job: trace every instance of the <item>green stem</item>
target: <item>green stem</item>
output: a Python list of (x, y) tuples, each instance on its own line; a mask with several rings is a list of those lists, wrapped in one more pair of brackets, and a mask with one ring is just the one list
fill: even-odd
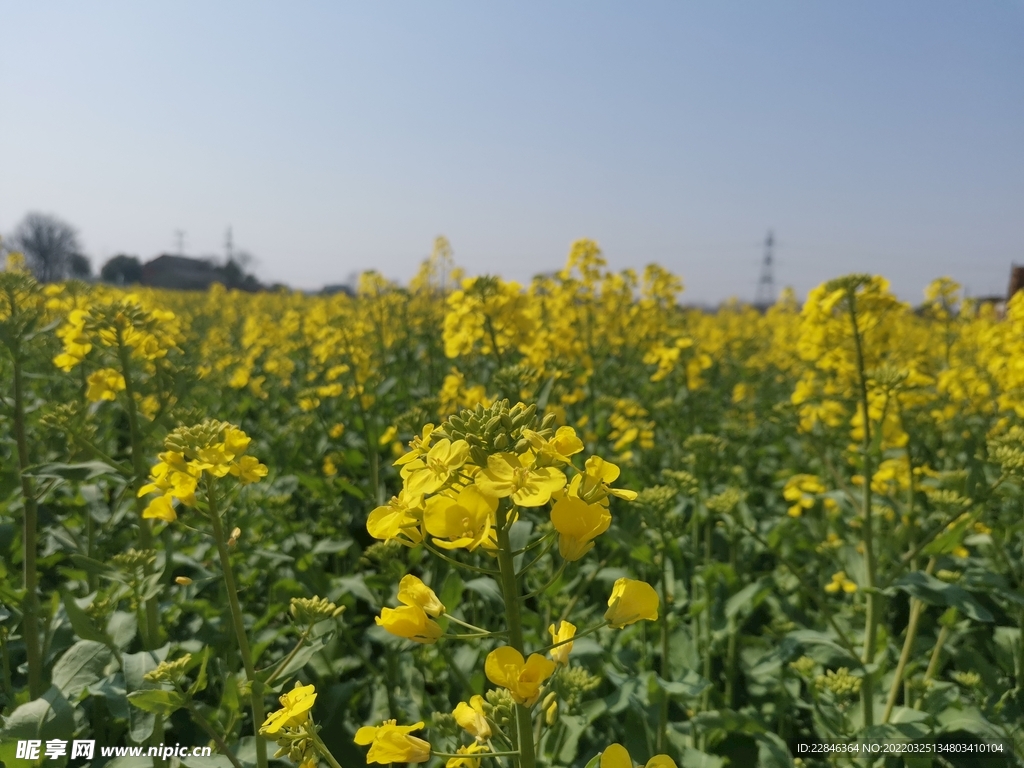
[[(864, 644), (861, 658), (864, 665), (870, 664), (874, 657), (878, 617), (877, 595), (875, 591), (876, 575), (873, 534), (872, 493), (871, 434), (866, 374), (862, 343), (856, 312), (855, 288), (849, 288), (848, 293), (848, 308), (854, 337), (857, 364), (860, 406), (863, 413), (862, 469), (863, 483), (862, 510), (863, 514), (862, 537), (864, 550), (867, 593)], [(873, 702), (874, 674), (866, 673), (863, 679), (861, 690), (861, 702), (864, 728), (874, 724)]]
[[(196, 708), (193, 702), (189, 699), (187, 704), (187, 708), (192, 718), (210, 737), (217, 747), (219, 753), (225, 755), (234, 768), (245, 768), (209, 722)], [(178, 685), (179, 694), (186, 695), (185, 694)]]
[[(140, 548), (144, 550), (153, 549), (152, 522), (141, 517), (144, 504), (144, 500), (138, 497), (138, 490), (144, 482), (148, 474), (144, 459), (143, 441), (139, 427), (134, 385), (130, 363), (130, 352), (124, 341), (122, 328), (118, 324), (116, 334), (119, 359), (125, 384), (126, 409), (128, 417), (134, 475), (132, 484), (138, 516)], [(148, 651), (154, 649), (159, 645), (160, 631), (157, 601), (155, 597), (145, 600), (145, 614), (146, 622), (142, 633), (145, 646)], [(153, 572), (153, 565), (147, 564), (144, 569), (147, 576)]]
[[(497, 510), (497, 554), (510, 646), (525, 656), (520, 609), (520, 595), (509, 534), (508, 511), (503, 503)], [(536, 762), (531, 721), (530, 709), (521, 704), (516, 704), (519, 755), (517, 761), (520, 768), (535, 768)]]
[(444, 613), (442, 616), (468, 629), (485, 634), (504, 634), (504, 632), (497, 633), (493, 633), (489, 630), (482, 628), (461, 620), (448, 613)]
[(19, 471), (24, 501), (23, 524), (23, 573), (25, 593), (22, 606), (23, 616), (22, 622), (28, 669), (29, 696), (32, 700), (42, 695), (42, 656), (40, 647), (38, 617), (39, 605), (38, 601), (37, 542), (38, 510), (32, 479), (27, 473), (29, 459), (25, 423), (25, 414), (20, 347), (12, 349), (14, 382), (14, 422), (19, 464)]
[[(667, 543), (663, 529), (661, 535), (662, 597), (662, 613), (660, 623), (661, 647), (660, 673), (663, 680), (672, 681), (669, 658), (670, 604), (668, 581)], [(669, 696), (662, 691), (662, 700), (660, 705), (658, 730), (656, 740), (656, 753), (664, 753), (667, 736), (667, 732), (669, 709)]]
[(318, 733), (313, 732), (313, 741), (317, 750), (326, 761), (330, 764), (331, 768), (342, 768), (340, 764), (333, 756), (320, 737)]
[(302, 647), (314, 627), (311, 624), (300, 636), (296, 644), (288, 655), (279, 663), (274, 671), (267, 679), (264, 684), (266, 688), (270, 688), (278, 676), (288, 665)]
[[(519, 757), (520, 753), (516, 751), (506, 751), (502, 752), (481, 752), (471, 756), (475, 758), (490, 757), (496, 758), (499, 757), (507, 757), (512, 756)], [(445, 758), (466, 758), (465, 754), (439, 752), (431, 750), (431, 755), (436, 757)]]
[[(951, 631), (951, 625), (943, 625), (932, 651), (927, 669), (922, 680), (922, 684), (926, 687), (928, 681), (933, 678), (938, 669), (941, 653), (944, 645)], [(915, 709), (919, 709), (923, 706), (924, 700), (923, 696), (915, 703)]]
[[(880, 722), (884, 724), (888, 722), (895, 704), (916, 635), (920, 617), (923, 611), (924, 602), (912, 597), (910, 614), (907, 627), (905, 640)], [(936, 558), (931, 558), (925, 571), (929, 576), (932, 572), (936, 564)]]
[(209, 516), (212, 524), (214, 537), (224, 575), (231, 616), (239, 649), (247, 679), (251, 686), (250, 701), (254, 724), (258, 768), (267, 768), (267, 749), (265, 740), (259, 735), (259, 730), (265, 719), (263, 704), (263, 695), (264, 685), (257, 677), (245, 628), (235, 580), (230, 560), (230, 554), (214, 492), (214, 484), (207, 479), (206, 487), (209, 505)]

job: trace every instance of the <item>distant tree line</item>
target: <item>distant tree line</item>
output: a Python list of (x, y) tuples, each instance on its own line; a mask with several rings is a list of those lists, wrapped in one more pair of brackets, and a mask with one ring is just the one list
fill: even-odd
[[(4, 246), (11, 251), (20, 251), (25, 257), (26, 265), (40, 282), (48, 283), (71, 279), (91, 279), (92, 267), (90, 260), (82, 254), (77, 232), (74, 227), (53, 215), (34, 212), (26, 215)], [(245, 267), (253, 260), (249, 254), (242, 252), (220, 265), (213, 259), (190, 259), (179, 256), (179, 261), (190, 262), (201, 267), (210, 282), (219, 282), (230, 288), (252, 291), (260, 290), (264, 288), (254, 274), (247, 273)], [(144, 265), (136, 255), (117, 254), (106, 262), (100, 270), (99, 277), (103, 282), (119, 285), (146, 283)]]

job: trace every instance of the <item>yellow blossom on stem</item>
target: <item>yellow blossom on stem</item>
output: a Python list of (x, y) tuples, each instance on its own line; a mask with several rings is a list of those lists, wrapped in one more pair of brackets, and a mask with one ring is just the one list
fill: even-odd
[(486, 548), (493, 548), (496, 540), (494, 529), (495, 517), (498, 502), (496, 498), (487, 496), (472, 484), (461, 490), (456, 498), (442, 495), (433, 496), (426, 500), (424, 519), (424, 526), (437, 546), (447, 549), (465, 548), (471, 551), (482, 545)]
[(408, 546), (414, 545), (422, 541), (421, 522), (422, 510), (419, 497), (413, 497), (404, 489), (385, 505), (376, 507), (370, 514), (367, 520), (367, 530), (374, 538), (387, 541), (394, 539)]
[(403, 471), (408, 473), (405, 477), (405, 489), (413, 496), (422, 496), (436, 492), (445, 486), (465, 463), (469, 455), (469, 446), (465, 440), (457, 440), (453, 442), (447, 439), (442, 439), (432, 446), (426, 454), (403, 467)]
[(523, 655), (511, 646), (502, 646), (490, 652), (485, 660), (485, 674), (492, 683), (507, 688), (515, 702), (530, 707), (539, 699), (542, 685), (554, 672), (557, 665), (539, 654), (531, 654), (528, 660), (524, 660)]
[(590, 504), (578, 498), (570, 496), (564, 496), (554, 504), (551, 513), (551, 520), (555, 529), (559, 534), (559, 552), (564, 559), (571, 562), (578, 560), (593, 548), (595, 538), (608, 530), (611, 522), (611, 516), (606, 507), (598, 503)]
[(589, 503), (595, 503), (608, 504), (608, 496), (612, 495), (628, 501), (635, 499), (638, 495), (635, 491), (611, 488), (608, 484), (615, 481), (619, 477), (620, 471), (618, 466), (597, 456), (592, 456), (585, 462), (585, 471), (574, 476), (569, 486), (568, 493)]
[(577, 627), (571, 623), (563, 620), (559, 622), (557, 629), (555, 624), (549, 625), (549, 632), (552, 637), (552, 643), (558, 645), (550, 650), (550, 654), (552, 658), (556, 663), (567, 667), (569, 663), (569, 656), (573, 647), (573, 642), (570, 640), (576, 635)]
[(486, 741), (491, 738), (492, 730), (488, 721), (483, 707), (484, 701), (483, 696), (475, 695), (470, 698), (469, 703), (459, 702), (452, 714), (458, 725), (480, 741)]
[(279, 698), (282, 708), (270, 714), (259, 730), (261, 735), (277, 733), (284, 726), (297, 726), (305, 722), (317, 696), (314, 685), (303, 686), (297, 681), (293, 690), (286, 693)]
[(418, 763), (425, 762), (430, 758), (431, 750), (430, 744), (425, 740), (409, 735), (413, 731), (421, 729), (425, 726), (422, 721), (409, 726), (398, 726), (396, 720), (387, 720), (380, 726), (366, 726), (359, 728), (353, 741), (360, 746), (370, 745), (367, 757), (367, 764), (374, 763), (386, 764), (391, 763)]
[[(627, 750), (620, 743), (614, 743), (604, 750), (600, 759), (600, 768), (634, 768), (632, 760)], [(677, 768), (676, 763), (667, 755), (661, 754), (653, 757), (646, 763), (645, 768)]]
[(857, 591), (857, 587), (856, 583), (849, 579), (844, 571), (840, 571), (833, 574), (829, 583), (824, 588), (826, 592), (831, 594), (838, 593), (840, 590), (846, 593), (852, 593)]
[(641, 620), (657, 620), (660, 601), (657, 593), (651, 585), (644, 582), (623, 577), (616, 581), (609, 599), (605, 618), (613, 628), (621, 628)]
[(419, 607), (427, 614), (436, 618), (445, 613), (445, 607), (438, 598), (435, 592), (417, 577), (411, 574), (403, 577), (399, 585), (398, 600), (405, 605)]
[(815, 475), (805, 474), (796, 474), (787, 481), (783, 490), (783, 497), (792, 504), (788, 509), (788, 515), (792, 517), (800, 517), (805, 509), (810, 509), (816, 503), (813, 494), (824, 493), (826, 489)]
[(112, 401), (116, 400), (116, 393), (125, 390), (126, 384), (123, 375), (118, 371), (110, 368), (106, 368), (94, 372), (87, 377), (87, 385), (86, 398), (91, 402), (98, 402), (102, 400)]
[(466, 756), (449, 758), (446, 763), (446, 768), (479, 768), (482, 759), (470, 756), (477, 754), (490, 752), (488, 746), (479, 742), (474, 742), (467, 746), (460, 746), (457, 750), (457, 754)]
[(509, 453), (499, 453), (488, 457), (487, 468), (477, 475), (475, 481), (480, 490), (486, 495), (498, 498), (510, 497), (513, 503), (520, 507), (537, 507), (548, 503), (553, 493), (562, 489), (566, 483), (566, 478), (562, 471), (553, 467), (533, 467), (530, 457)]
[(444, 631), (437, 623), (428, 617), (424, 610), (416, 605), (403, 605), (394, 609), (383, 607), (380, 616), (375, 618), (376, 624), (382, 627), (391, 634), (423, 644), (434, 644)]

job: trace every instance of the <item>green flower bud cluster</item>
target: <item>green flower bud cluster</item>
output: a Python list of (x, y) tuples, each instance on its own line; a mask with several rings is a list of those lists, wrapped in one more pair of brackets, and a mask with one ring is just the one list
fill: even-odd
[(132, 548), (123, 553), (120, 553), (112, 557), (111, 561), (114, 565), (127, 570), (134, 570), (138, 568), (142, 568), (155, 563), (157, 556), (157, 552), (151, 549), (139, 550)]
[(442, 737), (453, 738), (459, 735), (461, 730), (454, 717), (451, 713), (437, 712), (436, 710), (431, 717), (431, 729)]
[(599, 677), (591, 674), (582, 666), (560, 667), (552, 679), (552, 687), (560, 699), (565, 702), (568, 711), (574, 711), (584, 699), (585, 694), (598, 688), (603, 680)]
[(301, 766), (308, 761), (312, 761), (313, 766), (317, 764), (317, 752), (314, 740), (308, 730), (310, 723), (308, 719), (302, 726), (285, 726), (272, 736), (279, 748), (273, 756), (274, 758), (287, 757), (296, 764)]
[(496, 688), (486, 691), (484, 709), (487, 718), (500, 727), (505, 728), (514, 722), (515, 704), (510, 691), (504, 688)]
[(958, 491), (950, 489), (926, 489), (925, 493), (931, 502), (935, 505), (942, 508), (951, 509), (967, 507), (971, 504), (971, 499), (963, 497)]
[(709, 509), (720, 514), (731, 514), (745, 498), (745, 493), (733, 487), (729, 487), (724, 491), (707, 499), (705, 503)]
[(466, 409), (448, 419), (433, 434), (442, 439), (447, 438), (453, 441), (464, 440), (469, 444), (472, 461), (479, 466), (487, 467), (487, 457), (492, 454), (511, 451), (520, 454), (530, 449), (531, 444), (524, 434), (525, 430), (532, 430), (549, 440), (554, 434), (555, 414), (547, 414), (538, 424), (536, 403), (526, 406), (522, 402), (510, 407), (509, 400), (503, 399), (486, 408), (479, 403), (475, 410)]
[(951, 675), (954, 681), (967, 688), (974, 688), (979, 686), (981, 682), (981, 676), (976, 672), (955, 671)]
[(191, 654), (187, 653), (174, 661), (163, 661), (154, 669), (149, 672), (144, 674), (143, 679), (149, 682), (158, 683), (164, 682), (174, 684), (180, 683), (190, 665), (192, 658)]
[(685, 470), (673, 470), (665, 469), (662, 473), (666, 480), (676, 487), (683, 494), (689, 496), (696, 496), (699, 489), (699, 481), (693, 474)]
[(525, 399), (534, 399), (536, 386), (539, 379), (539, 372), (533, 367), (523, 364), (518, 364), (503, 367), (492, 376), (489, 387), (500, 396), (516, 400)]
[(941, 569), (936, 574), (937, 578), (947, 583), (954, 583), (959, 581), (962, 577), (962, 571)]
[(292, 598), (290, 608), (290, 613), (297, 623), (304, 626), (309, 626), (331, 618), (339, 618), (345, 609), (344, 605), (340, 607), (325, 598), (317, 596), (312, 598)]
[(1020, 476), (1024, 474), (1024, 428), (1015, 426), (1010, 429), (1005, 435), (991, 439), (988, 444), (991, 460), (1000, 466), (1004, 474)]
[(815, 668), (816, 662), (811, 658), (805, 655), (789, 663), (789, 667), (802, 677), (809, 679)]
[(208, 418), (192, 426), (181, 426), (172, 431), (165, 439), (164, 444), (167, 449), (184, 455), (193, 459), (198, 451), (208, 449), (224, 441), (224, 431), (233, 425), (226, 422)]
[(836, 670), (828, 670), (825, 675), (820, 675), (815, 678), (815, 687), (819, 690), (830, 690), (836, 697), (847, 696), (853, 696), (859, 694), (862, 682), (862, 678), (851, 675), (847, 667), (841, 667)]

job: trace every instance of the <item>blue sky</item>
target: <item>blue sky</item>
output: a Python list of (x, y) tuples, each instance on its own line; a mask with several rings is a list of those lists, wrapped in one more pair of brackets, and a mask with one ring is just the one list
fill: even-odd
[(222, 253), (225, 228), (232, 226), (236, 245), (256, 255), (259, 277), (307, 288), (340, 281), (367, 267), (405, 281), (440, 233), (449, 237), (461, 266), (520, 280), (561, 266), (573, 238), (594, 237), (616, 269), (656, 261), (682, 275), (690, 302), (754, 297), (764, 233), (777, 233), (776, 282), (804, 292), (825, 279), (854, 270), (884, 273), (902, 297), (916, 302), (929, 278), (949, 273), (976, 295), (1005, 291), (1011, 261), (1024, 262), (1024, 1), (1002, 2), (623, 2), (473, 3), (325, 2), (3, 3), (4, 37), (0, 52), (0, 233), (9, 233), (27, 211), (52, 212), (75, 225), (95, 266), (119, 251), (150, 257), (174, 248), (174, 230), (184, 229), (189, 254)]

